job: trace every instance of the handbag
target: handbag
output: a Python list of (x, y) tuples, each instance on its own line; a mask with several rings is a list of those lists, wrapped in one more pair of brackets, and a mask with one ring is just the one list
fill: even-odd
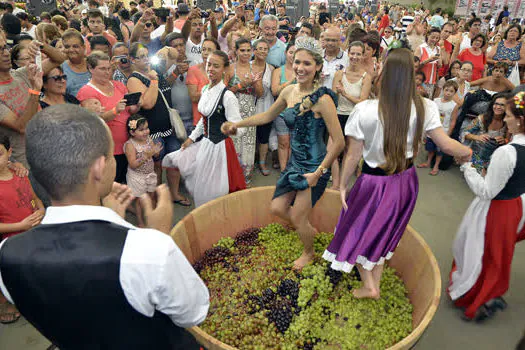
[(170, 107), (164, 95), (160, 89), (159, 88), (159, 92), (162, 97), (162, 98), (169, 113), (170, 122), (174, 131), (175, 131), (176, 137), (181, 141), (186, 141), (188, 137), (187, 134), (184, 124), (180, 116), (179, 112), (175, 109)]
[(513, 67), (511, 72), (508, 78), (509, 81), (516, 86), (520, 85), (520, 76), (518, 63), (517, 61), (514, 67)]

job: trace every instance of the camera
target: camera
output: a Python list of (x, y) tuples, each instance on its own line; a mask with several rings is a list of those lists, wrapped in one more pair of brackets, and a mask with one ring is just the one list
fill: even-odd
[(129, 63), (129, 60), (127, 56), (123, 55), (117, 55), (119, 56), (114, 56), (114, 60), (115, 59), (122, 64), (126, 64)]
[(210, 15), (209, 12), (205, 11), (201, 11), (201, 18), (209, 18)]

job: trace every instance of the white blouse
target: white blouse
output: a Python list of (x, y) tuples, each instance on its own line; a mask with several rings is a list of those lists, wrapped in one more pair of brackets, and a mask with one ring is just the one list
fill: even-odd
[(525, 146), (525, 134), (518, 134), (513, 137), (512, 142), (496, 149), (491, 157), (490, 164), (487, 170), (486, 176), (482, 177), (472, 165), (470, 162), (462, 165), (460, 169), (464, 172), (465, 179), (468, 185), (475, 195), (484, 200), (491, 200), (497, 196), (503, 189), (514, 172), (517, 161), (517, 153), (515, 148), (510, 144), (516, 144)]
[[(358, 103), (355, 107), (345, 127), (345, 135), (350, 136), (358, 140), (364, 141), (363, 158), (372, 169), (378, 167), (386, 162), (384, 151), (383, 126), (380, 119), (378, 111), (378, 100), (368, 100)], [(427, 132), (442, 126), (441, 123), (439, 110), (436, 104), (431, 100), (424, 98), (425, 112), (425, 120), (423, 130)], [(412, 105), (410, 123), (407, 138), (406, 158), (413, 158), (413, 141), (416, 130), (416, 123), (417, 119), (415, 105)]]
[[(204, 129), (203, 118), (208, 116), (214, 112), (219, 102), (222, 92), (226, 87), (222, 81), (213, 87), (209, 88), (209, 85), (204, 86), (202, 90), (202, 94), (198, 104), (198, 110), (203, 115), (189, 137), (194, 141), (204, 134)], [(234, 93), (228, 90), (224, 96), (223, 103), (225, 110), (226, 119), (231, 122), (238, 122), (242, 120), (238, 100)], [(238, 134), (244, 134), (244, 128), (238, 129)]]

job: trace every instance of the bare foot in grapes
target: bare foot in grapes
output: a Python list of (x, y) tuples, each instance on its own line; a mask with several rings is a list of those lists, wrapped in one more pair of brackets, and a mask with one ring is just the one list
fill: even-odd
[(369, 298), (374, 299), (376, 300), (380, 298), (380, 295), (379, 290), (370, 288), (362, 287), (358, 289), (354, 289), (352, 292), (355, 297), (359, 299), (365, 298)]
[(301, 271), (303, 267), (307, 265), (308, 263), (312, 262), (314, 258), (314, 254), (309, 254), (303, 253), (298, 259), (294, 261), (293, 267), (292, 269), (296, 271)]

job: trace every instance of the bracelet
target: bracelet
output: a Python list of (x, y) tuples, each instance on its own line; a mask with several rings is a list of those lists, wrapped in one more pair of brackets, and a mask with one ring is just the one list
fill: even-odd
[(41, 92), (36, 90), (30, 89), (28, 89), (29, 94), (39, 96)]
[(172, 72), (172, 75), (176, 80), (178, 77), (177, 73), (176, 75), (175, 72)]
[(113, 114), (114, 115), (116, 116), (118, 114), (116, 110), (116, 107), (115, 107), (111, 110)]
[(244, 89), (243, 88), (242, 84), (240, 83), (235, 86), (240, 90)]
[(158, 80), (150, 80), (150, 83), (158, 83)]

